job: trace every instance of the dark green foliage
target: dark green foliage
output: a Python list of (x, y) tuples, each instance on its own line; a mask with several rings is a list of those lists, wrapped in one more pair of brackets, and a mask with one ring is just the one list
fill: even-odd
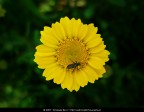
[[(60, 2), (65, 0), (14, 0), (16, 1), (8, 0), (0, 0), (1, 9), (0, 24), (0, 107), (27, 107), (71, 108), (89, 108), (112, 107), (144, 107), (143, 97), (144, 91), (143, 82), (144, 84), (144, 70), (143, 66), (144, 58), (144, 46), (143, 42), (144, 18), (143, 8), (144, 4), (143, 0), (84, 0), (86, 5), (77, 6), (75, 2), (74, 6), (70, 6), (70, 0), (64, 5), (60, 5)], [(109, 62), (107, 62), (108, 67), (108, 71), (102, 79), (100, 79), (93, 84), (89, 84), (77, 92), (70, 92), (65, 89), (61, 89), (60, 85), (54, 84), (53, 81), (46, 81), (42, 74), (43, 70), (37, 68), (37, 64), (33, 62), (35, 50), (35, 47), (40, 44), (40, 32), (44, 26), (49, 26), (53, 23), (60, 20), (60, 18), (65, 16), (79, 18), (86, 24), (92, 23), (99, 28), (98, 33), (100, 33), (107, 47), (106, 47), (111, 53)], [(47, 9), (42, 9), (41, 4), (45, 5)]]

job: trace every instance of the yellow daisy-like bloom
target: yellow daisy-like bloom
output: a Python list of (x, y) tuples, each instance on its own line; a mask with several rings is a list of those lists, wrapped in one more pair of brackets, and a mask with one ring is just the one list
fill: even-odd
[(88, 82), (92, 83), (99, 78), (101, 78), (105, 72), (106, 72), (104, 67), (105, 63), (105, 62), (109, 60), (108, 55), (110, 54), (109, 51), (105, 50), (105, 46), (100, 34), (96, 34), (98, 29), (97, 27), (94, 27), (94, 24), (83, 24), (80, 19), (77, 20), (73, 18), (69, 20), (68, 16), (60, 19), (60, 22), (57, 22), (50, 27), (45, 26), (43, 31), (39, 32), (41, 33), (41, 37), (40, 41), (44, 44), (42, 44), (36, 47), (35, 59), (34, 60), (38, 65), (39, 68), (44, 69), (43, 76), (45, 76), (47, 81), (48, 80), (53, 80), (54, 83), (61, 84), (62, 89), (66, 88), (70, 91), (74, 91), (73, 90), (77, 91), (82, 87), (87, 86)]

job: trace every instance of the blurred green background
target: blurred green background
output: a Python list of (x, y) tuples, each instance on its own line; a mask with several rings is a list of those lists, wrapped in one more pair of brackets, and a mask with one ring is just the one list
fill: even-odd
[[(144, 53), (143, 35), (144, 33), (144, 12), (143, 8), (144, 4), (143, 0), (13, 0), (0, 0), (0, 107), (22, 107), (26, 108), (30, 107), (65, 108), (87, 108), (110, 107), (144, 107), (144, 71), (143, 61)], [(37, 64), (33, 62), (35, 50), (35, 47), (40, 44), (40, 31), (43, 30), (44, 26), (50, 26), (64, 16), (79, 18), (86, 24), (92, 23), (99, 28), (98, 34), (100, 33), (107, 47), (111, 54), (109, 63), (107, 61), (107, 73), (100, 79), (93, 84), (89, 84), (77, 92), (70, 92), (65, 89), (61, 89), (60, 85), (54, 84), (53, 81), (46, 81), (42, 74), (43, 70), (37, 68)]]

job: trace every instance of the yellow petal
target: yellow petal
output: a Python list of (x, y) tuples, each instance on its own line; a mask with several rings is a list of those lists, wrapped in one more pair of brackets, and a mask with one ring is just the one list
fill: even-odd
[(100, 37), (100, 35), (98, 34), (96, 34), (98, 30), (98, 28), (93, 26), (95, 25), (93, 24), (89, 24), (88, 27), (88, 31), (84, 39), (84, 43), (85, 41), (86, 43), (90, 41), (91, 40), (96, 37)]
[[(87, 71), (89, 71), (93, 75), (93, 77), (95, 80), (98, 80), (99, 77), (99, 74), (95, 70), (98, 70), (94, 68), (92, 68), (91, 66), (87, 66)], [(94, 69), (95, 69), (95, 70)]]
[(80, 27), (83, 25), (80, 19), (76, 20), (75, 20), (73, 24), (74, 25), (73, 30), (73, 36), (76, 40), (78, 37), (78, 35)]
[(52, 28), (45, 26), (43, 31), (39, 32), (41, 33), (41, 39), (43, 39), (45, 41), (49, 40), (51, 44), (52, 43), (58, 43), (58, 41), (55, 35), (53, 35)]
[(47, 47), (47, 46), (42, 44), (42, 45), (37, 46), (36, 49), (37, 50), (35, 54), (35, 56), (51, 56), (56, 54), (56, 53), (55, 49), (53, 49), (49, 47)]
[(56, 55), (56, 52), (51, 52), (45, 53), (37, 52), (36, 51), (35, 56), (52, 56)]
[(78, 37), (79, 40), (83, 40), (86, 35), (88, 30), (88, 26), (86, 25), (82, 25), (79, 30)]
[(61, 82), (61, 86), (63, 89), (66, 88), (71, 91), (73, 91), (71, 89), (73, 81), (73, 76), (70, 72), (66, 72), (65, 78), (64, 79), (62, 83)]
[(59, 67), (57, 63), (53, 63), (53, 64), (48, 65), (45, 70), (44, 69), (43, 76), (47, 77), (46, 78), (46, 80), (50, 80), (54, 78), (55, 78), (56, 75), (55, 70), (56, 72), (58, 68), (59, 70)]
[(82, 87), (84, 87), (86, 84), (87, 86), (88, 80), (84, 72), (82, 70), (78, 72), (77, 73), (75, 76), (75, 78), (78, 84)]
[[(73, 79), (73, 83), (71, 89), (72, 90), (78, 91), (80, 89), (80, 85), (78, 85), (78, 84), (75, 78), (74, 77)], [(74, 71), (73, 76), (76, 77), (74, 76), (76, 75)]]
[(79, 32), (79, 30), (82, 25), (81, 21), (79, 20), (81, 19), (76, 20), (73, 18), (72, 18), (69, 23), (69, 29), (70, 27), (69, 31), (70, 30), (68, 39), (69, 38), (73, 38), (77, 39), (77, 36)]
[(60, 84), (60, 82), (61, 84), (64, 79), (66, 74), (66, 73), (64, 68), (59, 67), (59, 70), (58, 68), (56, 72), (55, 70), (56, 76), (53, 81), (54, 81), (54, 83)]
[(55, 37), (51, 35), (50, 35), (44, 31), (39, 32), (41, 33), (41, 37), (40, 41), (45, 45), (56, 49), (58, 46), (58, 42), (55, 38), (54, 40)]
[(87, 45), (90, 49), (91, 48), (95, 47), (101, 43), (102, 42), (102, 38), (95, 36), (96, 37), (92, 37), (94, 38), (88, 42)]
[(95, 72), (99, 75), (97, 76), (101, 78), (102, 76), (103, 78), (103, 75), (106, 71), (104, 67), (100, 68), (102, 69), (92, 69), (96, 71)]
[(75, 21), (77, 21), (73, 18), (72, 18), (69, 23), (69, 30), (70, 30), (68, 38), (74, 38), (74, 31), (75, 27), (74, 24), (75, 26)]
[(50, 57), (46, 56), (36, 56), (34, 60), (35, 61), (40, 63), (45, 62), (45, 63), (48, 62), (48, 63), (51, 62), (53, 63), (56, 62), (57, 59), (55, 57), (51, 56)]
[(88, 67), (88, 66), (83, 69), (83, 70), (87, 76), (89, 82), (94, 83), (95, 79), (97, 78), (95, 76), (96, 72), (94, 75), (94, 71), (91, 70), (90, 67)]
[(99, 58), (95, 57), (90, 57), (89, 61), (88, 62), (89, 65), (94, 68), (101, 69), (99, 68), (103, 67), (104, 63), (105, 65), (104, 61)]
[(59, 41), (63, 41), (61, 40), (66, 39), (65, 31), (64, 30), (61, 24), (57, 22), (54, 24), (52, 24), (52, 26), (53, 34), (56, 35), (56, 36)]
[(92, 53), (96, 53), (100, 52), (104, 50), (106, 46), (103, 44), (103, 41), (97, 46), (89, 49), (89, 51), (92, 55)]
[(56, 51), (52, 48), (45, 46), (47, 45), (40, 44), (42, 45), (38, 45), (36, 48), (37, 51), (40, 52), (44, 53)]
[(65, 17), (60, 19), (60, 23), (62, 26), (65, 32), (65, 34), (67, 38), (70, 37), (70, 33), (71, 31), (69, 23), (70, 25), (70, 21), (68, 17)]
[(100, 58), (101, 59), (105, 61), (105, 62), (109, 60), (108, 55), (111, 53), (109, 51), (105, 50), (102, 51), (97, 53), (91, 54), (91, 56)]
[(52, 56), (53, 57), (47, 57), (35, 56), (34, 62), (36, 62), (37, 63), (39, 68), (43, 69), (47, 67), (49, 64), (56, 63), (56, 58)]

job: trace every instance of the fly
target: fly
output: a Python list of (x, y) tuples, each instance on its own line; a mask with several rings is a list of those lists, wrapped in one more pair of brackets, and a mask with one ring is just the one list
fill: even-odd
[(76, 67), (80, 66), (80, 63), (74, 62), (76, 63), (69, 64), (67, 67), (67, 69), (78, 68)]

